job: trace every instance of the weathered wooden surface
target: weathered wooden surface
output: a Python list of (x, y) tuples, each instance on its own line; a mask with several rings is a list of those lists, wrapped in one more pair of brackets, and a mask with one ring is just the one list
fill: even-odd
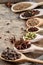
[[(11, 47), (13, 46), (10, 44), (9, 38), (10, 38), (15, 35), (18, 40), (23, 34), (23, 30), (22, 32), (21, 28), (25, 28), (25, 21), (20, 19), (19, 16), (19, 14), (14, 13), (8, 8), (3, 4), (0, 4), (0, 38), (1, 36), (0, 43), (0, 54), (4, 48), (8, 46)], [(29, 53), (27, 56), (31, 57), (34, 58), (32, 57), (36, 58), (40, 56), (42, 54), (39, 54), (35, 53), (37, 54), (33, 53)], [(12, 65), (12, 63), (8, 63), (1, 60), (0, 61), (0, 65)], [(29, 63), (24, 63), (24, 65), (29, 65)], [(43, 43), (43, 41), (39, 42), (38, 41), (38, 45), (40, 43)], [(6, 24), (9, 23), (9, 25)], [(9, 32), (10, 33), (7, 32), (8, 30)], [(19, 65), (21, 64), (16, 64)], [(15, 65), (14, 63), (13, 65)], [(43, 57), (42, 58), (43, 60)], [(30, 63), (30, 65), (31, 65), (31, 64)], [(34, 63), (34, 65), (35, 65), (35, 64)]]

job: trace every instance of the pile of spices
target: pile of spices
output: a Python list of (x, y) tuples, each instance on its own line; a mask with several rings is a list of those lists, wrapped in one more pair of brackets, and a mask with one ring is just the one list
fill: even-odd
[(25, 12), (24, 13), (22, 16), (23, 17), (31, 17), (35, 15), (39, 14), (40, 11), (36, 10), (29, 10)]
[(19, 50), (23, 50), (29, 48), (30, 48), (31, 45), (29, 41), (25, 41), (22, 39), (19, 40), (15, 42), (15, 47)]
[(21, 56), (21, 55), (12, 49), (10, 49), (9, 47), (7, 48), (2, 52), (1, 57), (2, 57), (7, 60), (15, 60), (20, 58)]
[(28, 19), (26, 23), (27, 26), (35, 26), (39, 24), (39, 21), (37, 19), (33, 18), (29, 19)]
[(30, 32), (35, 32), (39, 30), (37, 27), (31, 27), (27, 30)]
[(22, 10), (31, 6), (33, 4), (27, 3), (19, 3), (12, 8), (15, 10)]
[(31, 40), (35, 38), (36, 38), (36, 33), (32, 32), (29, 32), (27, 33), (22, 37), (26, 40)]
[(29, 48), (31, 46), (30, 41), (24, 41), (23, 38), (21, 38), (18, 40), (15, 39), (15, 37), (13, 38), (11, 38), (10, 41), (13, 45), (14, 44), (15, 47), (19, 50), (23, 50)]

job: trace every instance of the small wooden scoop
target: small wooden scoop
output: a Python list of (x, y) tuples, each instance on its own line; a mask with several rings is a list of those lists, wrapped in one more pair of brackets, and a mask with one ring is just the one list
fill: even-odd
[(25, 17), (24, 14), (25, 13), (27, 12), (25, 12), (21, 13), (20, 16), (21, 19), (30, 19), (31, 17), (35, 18), (34, 17), (42, 16), (43, 14), (43, 9), (32, 9), (36, 11), (36, 10), (40, 12), (39, 13), (33, 16), (29, 17)]
[[(37, 33), (35, 38), (30, 40), (32, 42), (36, 42), (42, 39), (43, 39), (43, 35), (38, 34)], [(23, 39), (27, 41), (29, 41), (29, 39), (26, 40), (24, 36), (23, 35)]]
[(43, 28), (38, 27), (34, 26), (27, 28), (26, 32), (27, 31), (28, 32), (32, 32), (33, 31), (30, 31), (28, 30), (32, 28), (32, 27), (37, 29), (38, 30), (34, 31), (33, 32), (38, 32), (43, 31)]
[(34, 59), (26, 57), (25, 55), (20, 52), (19, 53), (18, 50), (15, 48), (14, 48), (16, 52), (18, 52), (20, 55), (21, 53), (21, 57), (19, 59), (13, 60), (7, 60), (2, 57), (1, 56), (0, 54), (0, 59), (5, 60), (3, 61), (14, 62), (32, 62), (39, 63), (43, 64), (43, 61), (41, 60)]
[[(32, 18), (34, 19), (36, 19), (40, 22), (36, 25), (33, 25), (37, 27), (43, 25), (43, 19), (39, 18), (35, 17), (37, 18)], [(28, 21), (29, 23), (29, 20), (33, 19), (31, 18), (26, 21), (26, 25), (28, 28), (32, 26), (30, 25), (29, 25)], [(32, 21), (31, 22), (32, 24)]]
[[(33, 9), (37, 7), (43, 5), (43, 2), (35, 3), (35, 2), (20, 2), (20, 3), (17, 3), (12, 5), (11, 9), (13, 12), (22, 12), (22, 11), (25, 11), (30, 9)], [(25, 3), (25, 4), (31, 4), (31, 6), (23, 9), (22, 9), (21, 10), (19, 9), (19, 10), (16, 10), (14, 9), (16, 7), (17, 9), (18, 5), (19, 5), (19, 7), (23, 4)], [(19, 5), (20, 4), (20, 5)]]
[(43, 52), (43, 48), (41, 47), (39, 47), (33, 44), (30, 44), (32, 45), (28, 48), (23, 50), (19, 50), (20, 52), (25, 53), (37, 51)]

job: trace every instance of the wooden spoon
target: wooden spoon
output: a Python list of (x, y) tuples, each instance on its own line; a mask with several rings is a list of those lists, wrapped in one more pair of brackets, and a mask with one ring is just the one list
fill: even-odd
[(18, 52), (20, 55), (21, 53), (21, 57), (19, 59), (13, 60), (6, 60), (5, 58), (1, 57), (1, 56), (0, 54), (0, 59), (5, 60), (3, 61), (14, 62), (27, 62), (25, 61), (30, 62), (40, 63), (43, 64), (43, 61), (41, 60), (34, 59), (26, 57), (25, 55), (20, 52), (19, 53), (18, 50), (15, 48), (14, 48), (16, 52)]
[[(15, 12), (19, 12), (26, 11), (27, 10), (37, 8), (35, 7), (43, 5), (43, 2), (36, 3), (34, 2), (19, 2), (19, 3), (13, 4), (11, 8), (12, 11)], [(20, 10), (19, 8), (19, 10), (15, 10), (14, 7), (18, 7), (18, 6), (20, 3), (20, 6), (25, 3), (26, 4), (31, 4), (31, 6)]]
[(38, 52), (36, 51), (43, 52), (43, 48), (41, 47), (39, 47), (33, 44), (30, 44), (32, 45), (28, 48), (23, 50), (21, 49), (22, 50), (18, 50), (23, 53), (33, 52), (35, 51)]
[[(42, 39), (43, 39), (43, 35), (37, 34), (36, 33), (36, 37), (34, 39), (30, 39), (31, 42), (36, 42)], [(23, 39), (29, 41), (29, 39), (25, 39), (25, 36), (23, 36)]]
[[(25, 31), (30, 32), (38, 32), (43, 31), (43, 28), (35, 27), (37, 26), (33, 26), (26, 29), (28, 30)], [(36, 28), (36, 31), (29, 31), (30, 29), (34, 28), (32, 29)]]
[(43, 14), (43, 9), (34, 9), (32, 9), (36, 11), (37, 10), (39, 11), (39, 13), (33, 16), (29, 17), (27, 17), (23, 16), (25, 12), (21, 13), (20, 16), (21, 19), (28, 19), (32, 17), (42, 16)]

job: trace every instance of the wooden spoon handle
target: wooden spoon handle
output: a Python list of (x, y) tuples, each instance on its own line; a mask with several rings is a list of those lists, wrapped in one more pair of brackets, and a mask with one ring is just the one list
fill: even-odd
[(29, 58), (26, 58), (26, 61), (35, 62), (35, 63), (39, 63), (43, 64), (43, 61), (41, 60)]
[(42, 51), (43, 53), (43, 47), (41, 47), (35, 46), (35, 50), (40, 51)]
[(35, 26), (39, 26), (38, 27), (43, 25), (43, 22), (41, 22), (37, 25)]
[(38, 6), (43, 5), (43, 2), (40, 2), (39, 1)]

